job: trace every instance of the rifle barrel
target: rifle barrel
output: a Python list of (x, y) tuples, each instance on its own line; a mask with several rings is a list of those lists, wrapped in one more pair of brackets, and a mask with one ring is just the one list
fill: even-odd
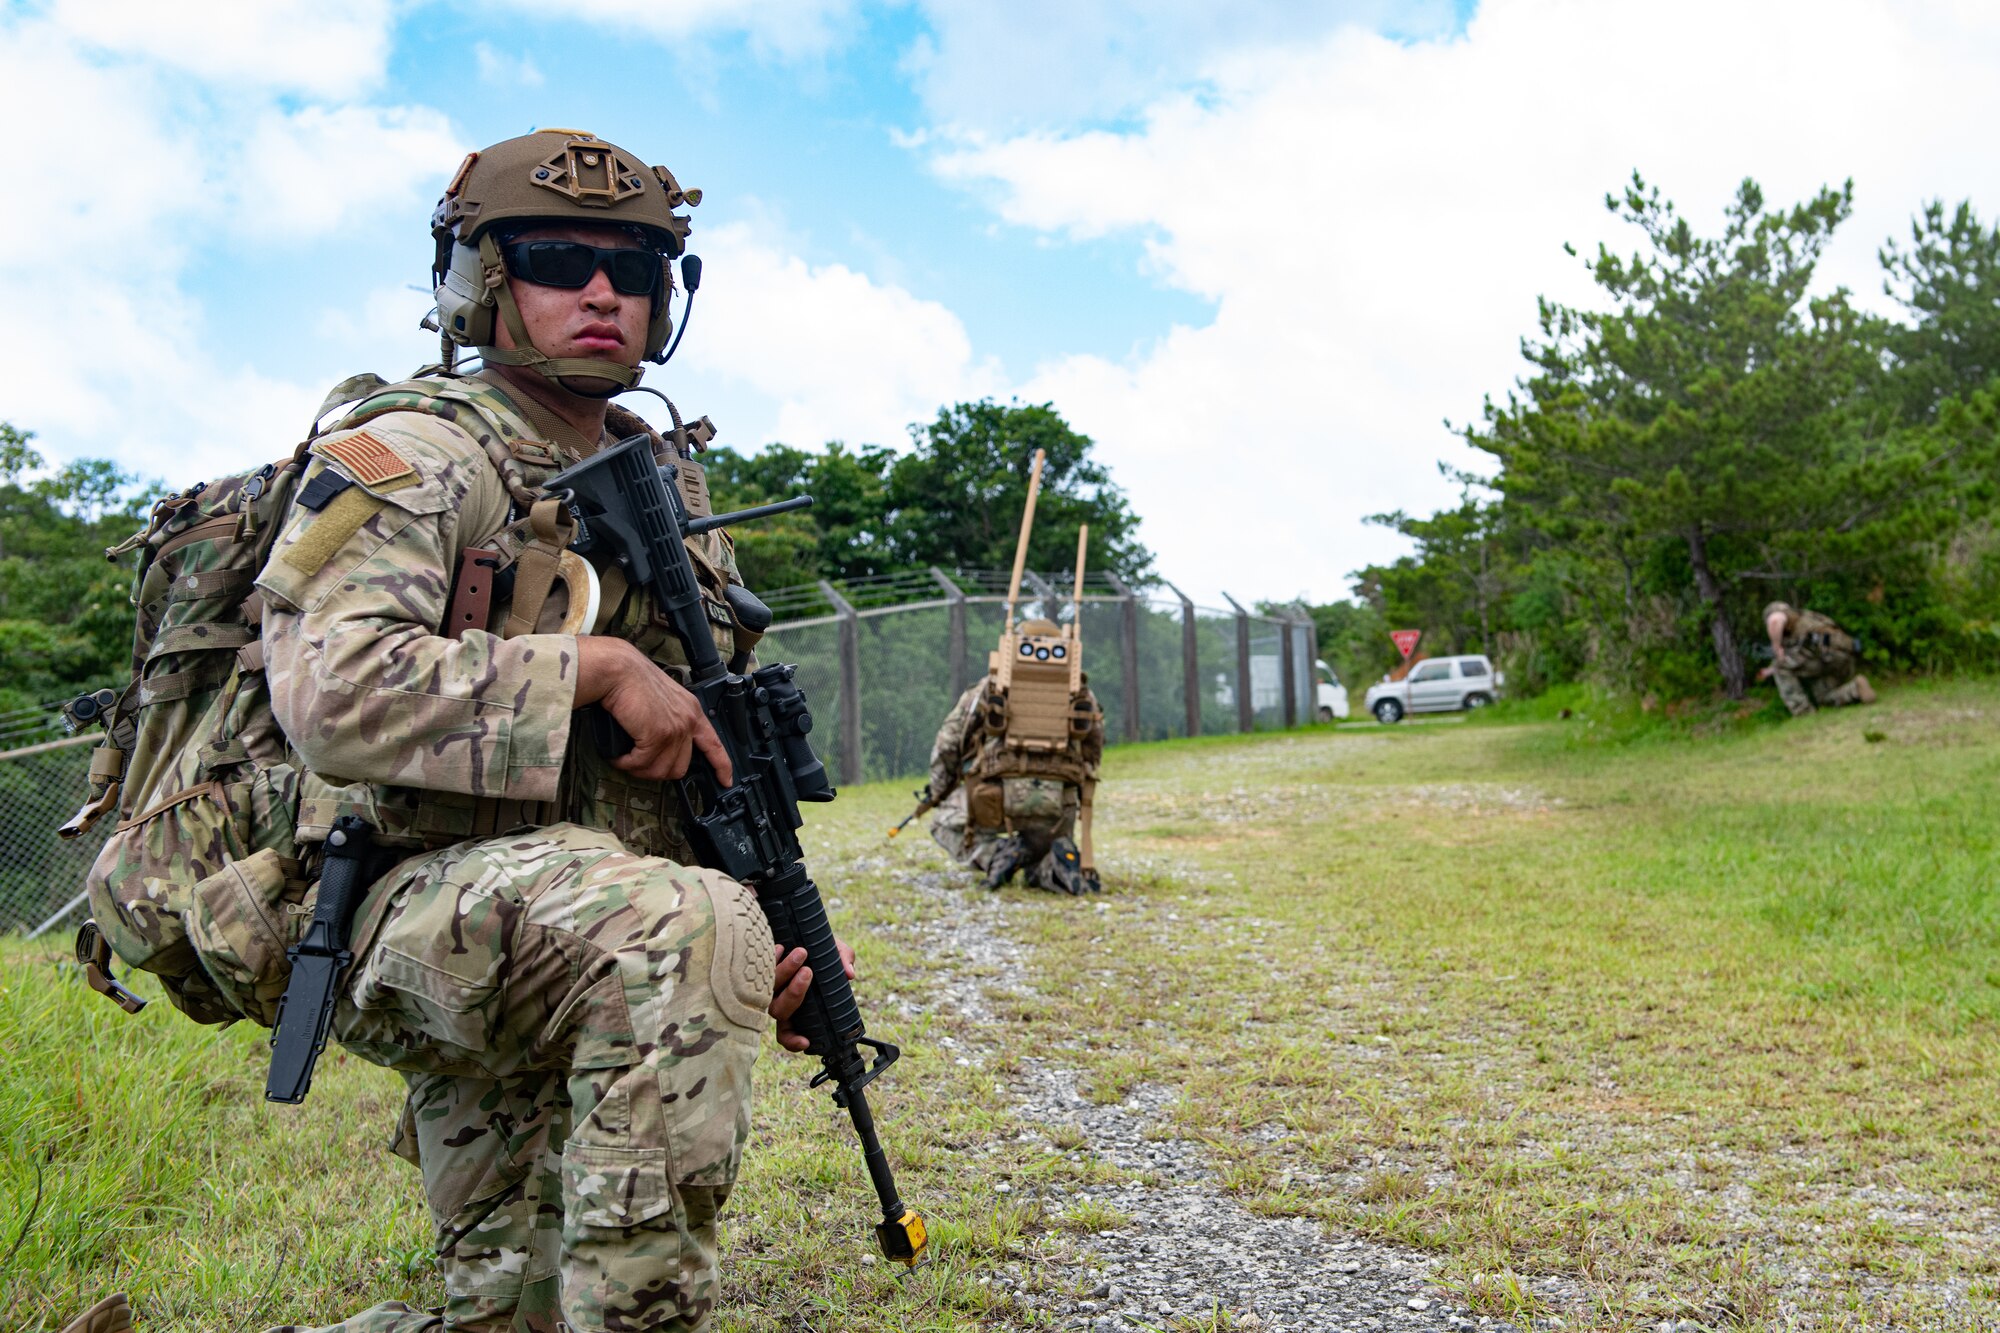
[(692, 519), (686, 524), (686, 535), (698, 535), (715, 529), (810, 507), (815, 502), (810, 495), (803, 495), (782, 501), (721, 514)]

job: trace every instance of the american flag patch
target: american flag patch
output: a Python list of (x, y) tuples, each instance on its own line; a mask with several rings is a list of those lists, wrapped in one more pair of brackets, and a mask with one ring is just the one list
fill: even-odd
[(316, 446), (319, 452), (339, 463), (356, 481), (369, 486), (376, 486), (415, 474), (415, 468), (391, 446), (364, 430)]

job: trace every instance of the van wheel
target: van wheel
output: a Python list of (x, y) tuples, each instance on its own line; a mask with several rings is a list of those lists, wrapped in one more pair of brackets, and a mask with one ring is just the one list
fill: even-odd
[(1331, 722), (1335, 720), (1335, 716), (1331, 707), (1327, 705), (1321, 705), (1318, 709), (1318, 718), (1320, 722)]
[(1400, 721), (1403, 715), (1402, 705), (1394, 699), (1383, 699), (1377, 703), (1373, 710), (1375, 716), (1382, 725), (1392, 725)]
[(1467, 696), (1464, 701), (1464, 707), (1469, 710), (1484, 708), (1493, 702), (1491, 696), (1483, 693), (1474, 693)]

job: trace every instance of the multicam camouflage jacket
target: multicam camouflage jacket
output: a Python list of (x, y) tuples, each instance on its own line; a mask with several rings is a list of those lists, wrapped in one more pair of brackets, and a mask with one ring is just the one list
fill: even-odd
[[(506, 393), (496, 376), (437, 377), (377, 392), (314, 443), (298, 500), (256, 585), (265, 598), (263, 641), (273, 709), (300, 760), (299, 835), (312, 840), (341, 813), (360, 813), (388, 840), (424, 847), (564, 820), (610, 831), (632, 852), (689, 861), (669, 786), (629, 778), (602, 758), (571, 723), (578, 660), (573, 636), (542, 631), (564, 619), (560, 594), (544, 606), (535, 631), (502, 637), (509, 604), (508, 570), (534, 539), (527, 511), (547, 477), (620, 434), (644, 428), (635, 416), (615, 409), (604, 440), (586, 441), (537, 405)], [(593, 631), (626, 638), (671, 672), (685, 672), (685, 657), (644, 589), (629, 589), (615, 570), (604, 570), (604, 598)], [(488, 631), (477, 627), (451, 637), (441, 633), (460, 560), (470, 548), (499, 553)], [(720, 649), (732, 651), (734, 625), (721, 591), (737, 578), (729, 538), (716, 531), (690, 543)], [(694, 513), (708, 512), (698, 466), (682, 467), (683, 493)], [(655, 435), (656, 455), (671, 459), (672, 450)]]

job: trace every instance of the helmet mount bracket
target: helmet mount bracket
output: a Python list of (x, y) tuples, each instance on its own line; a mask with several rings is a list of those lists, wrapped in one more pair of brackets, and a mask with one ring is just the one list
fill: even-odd
[(559, 193), (575, 203), (588, 207), (610, 208), (644, 192), (645, 184), (638, 168), (626, 161), (615, 147), (591, 136), (570, 137), (563, 150), (547, 157), (529, 172), (532, 184)]

